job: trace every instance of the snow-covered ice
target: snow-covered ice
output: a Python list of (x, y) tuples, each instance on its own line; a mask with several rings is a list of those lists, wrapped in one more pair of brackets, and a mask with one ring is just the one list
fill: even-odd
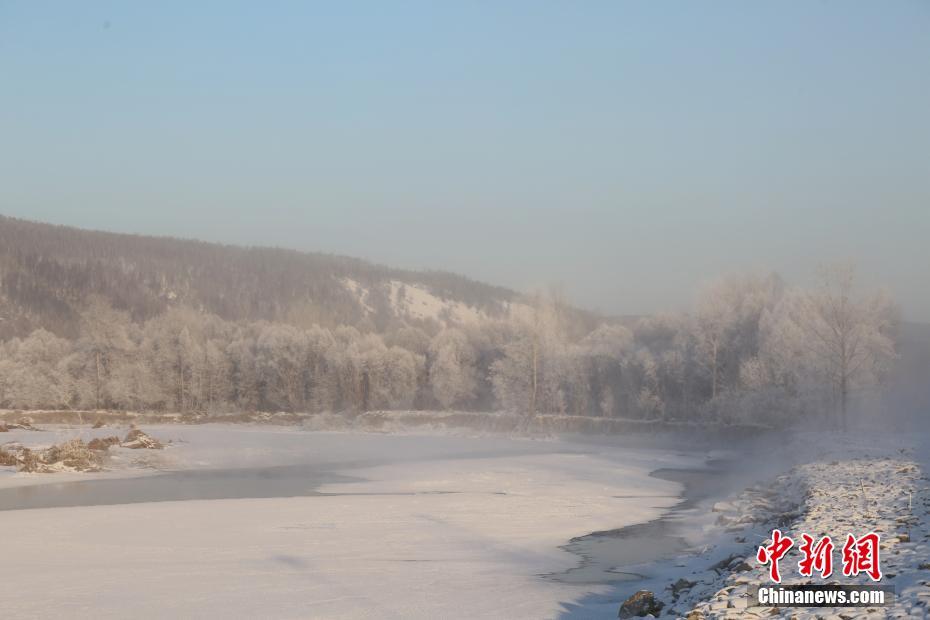
[[(652, 520), (676, 502), (679, 485), (648, 476), (656, 468), (695, 466), (699, 459), (654, 449), (484, 437), (479, 438), (400, 436), (307, 432), (294, 429), (207, 425), (146, 427), (145, 431), (170, 445), (159, 453), (159, 467), (176, 469), (248, 467), (308, 463), (360, 479), (319, 486), (320, 496), (226, 499), (0, 511), (6, 569), (0, 582), (0, 599), (11, 616), (125, 617), (426, 618), (558, 618), (566, 604), (607, 589), (603, 586), (563, 584), (538, 575), (572, 568), (579, 559), (558, 547), (576, 535)], [(45, 445), (79, 433), (85, 438), (124, 433), (105, 428), (92, 431), (61, 428), (49, 433), (23, 432), (0, 440)], [(57, 474), (8, 474), (0, 478), (1, 489), (64, 479)], [(80, 479), (133, 474), (129, 461), (116, 461), (128, 469), (101, 474), (84, 474)]]

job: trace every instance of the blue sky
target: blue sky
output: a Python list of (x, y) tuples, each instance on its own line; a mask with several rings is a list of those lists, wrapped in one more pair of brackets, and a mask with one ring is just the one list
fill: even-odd
[(868, 2), (260, 2), (0, 2), (0, 213), (92, 228), (336, 252), (403, 267), (448, 269), (522, 290), (555, 282), (580, 304), (611, 313), (645, 313), (688, 306), (700, 281), (734, 270), (777, 270), (792, 281), (804, 283), (820, 261), (854, 258), (867, 281), (888, 286), (912, 319), (930, 320), (930, 3), (923, 1)]

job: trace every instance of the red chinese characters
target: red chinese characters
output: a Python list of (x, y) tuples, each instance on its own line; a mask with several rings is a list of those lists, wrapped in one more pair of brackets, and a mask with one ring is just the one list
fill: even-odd
[(776, 583), (781, 583), (781, 576), (779, 571), (778, 562), (791, 548), (795, 544), (791, 538), (783, 536), (780, 530), (774, 529), (772, 535), (772, 543), (767, 546), (760, 546), (757, 553), (757, 560), (762, 564), (770, 564), (770, 576), (772, 581)]
[[(882, 579), (880, 564), (880, 537), (877, 533), (871, 532), (857, 538), (849, 533), (842, 549), (842, 574), (847, 577), (855, 577), (863, 572), (876, 582)], [(812, 577), (815, 571), (824, 579), (829, 578), (833, 573), (833, 560), (834, 544), (830, 536), (824, 536), (818, 540), (803, 532), (801, 536), (802, 541), (798, 548), (803, 557), (797, 563), (800, 577)], [(771, 544), (760, 546), (757, 552), (757, 561), (763, 565), (769, 565), (771, 581), (781, 583), (782, 576), (779, 567), (779, 562), (790, 550), (794, 545), (794, 541), (779, 530), (773, 529), (771, 539)]]
[(877, 533), (869, 533), (857, 539), (852, 534), (848, 534), (847, 538), (842, 550), (843, 560), (843, 574), (848, 577), (855, 576), (864, 571), (873, 581), (880, 581), (882, 577), (880, 568), (879, 547), (880, 539)]
[(813, 537), (806, 534), (802, 534), (803, 543), (799, 548), (804, 557), (798, 563), (800, 575), (809, 577), (813, 575), (813, 570), (817, 570), (824, 579), (830, 577), (833, 572), (832, 554), (833, 554), (834, 545), (830, 537), (826, 536), (820, 539), (815, 546)]

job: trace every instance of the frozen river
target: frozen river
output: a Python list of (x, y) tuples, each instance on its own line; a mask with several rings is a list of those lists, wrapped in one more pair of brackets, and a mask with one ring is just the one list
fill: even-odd
[[(128, 471), (103, 474), (30, 475), (6, 473), (0, 480), (0, 526), (5, 532), (4, 555), (16, 559), (0, 581), (0, 594), (10, 610), (27, 617), (66, 613), (70, 617), (179, 617), (384, 618), (555, 618), (572, 616), (587, 601), (602, 601), (583, 615), (615, 617), (616, 582), (638, 578), (616, 567), (644, 563), (680, 550), (683, 542), (668, 522), (671, 507), (688, 508), (698, 497), (682, 504), (682, 482), (689, 474), (698, 496), (709, 496), (706, 481), (721, 477), (689, 473), (704, 466), (705, 454), (632, 442), (589, 443), (457, 437), (332, 433), (239, 426), (164, 426), (145, 429), (172, 444), (156, 458), (163, 471), (140, 476)], [(6, 438), (37, 444), (55, 442), (80, 432), (85, 439), (114, 431), (61, 429)], [(645, 528), (652, 545), (623, 529), (638, 525)], [(116, 456), (125, 464), (138, 453), (119, 449)]]

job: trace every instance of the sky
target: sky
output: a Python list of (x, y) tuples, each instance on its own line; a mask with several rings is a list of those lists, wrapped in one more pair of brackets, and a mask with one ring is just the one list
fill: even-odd
[(398, 267), (442, 269), (522, 290), (557, 284), (579, 305), (610, 314), (642, 314), (688, 308), (702, 282), (735, 271), (778, 271), (790, 282), (808, 284), (820, 263), (854, 259), (867, 286), (884, 286), (897, 298), (907, 319), (930, 322), (930, 3), (923, 0), (772, 2), (467, 1), (433, 2), (60, 2), (0, 0), (0, 214), (91, 228), (346, 254)]

